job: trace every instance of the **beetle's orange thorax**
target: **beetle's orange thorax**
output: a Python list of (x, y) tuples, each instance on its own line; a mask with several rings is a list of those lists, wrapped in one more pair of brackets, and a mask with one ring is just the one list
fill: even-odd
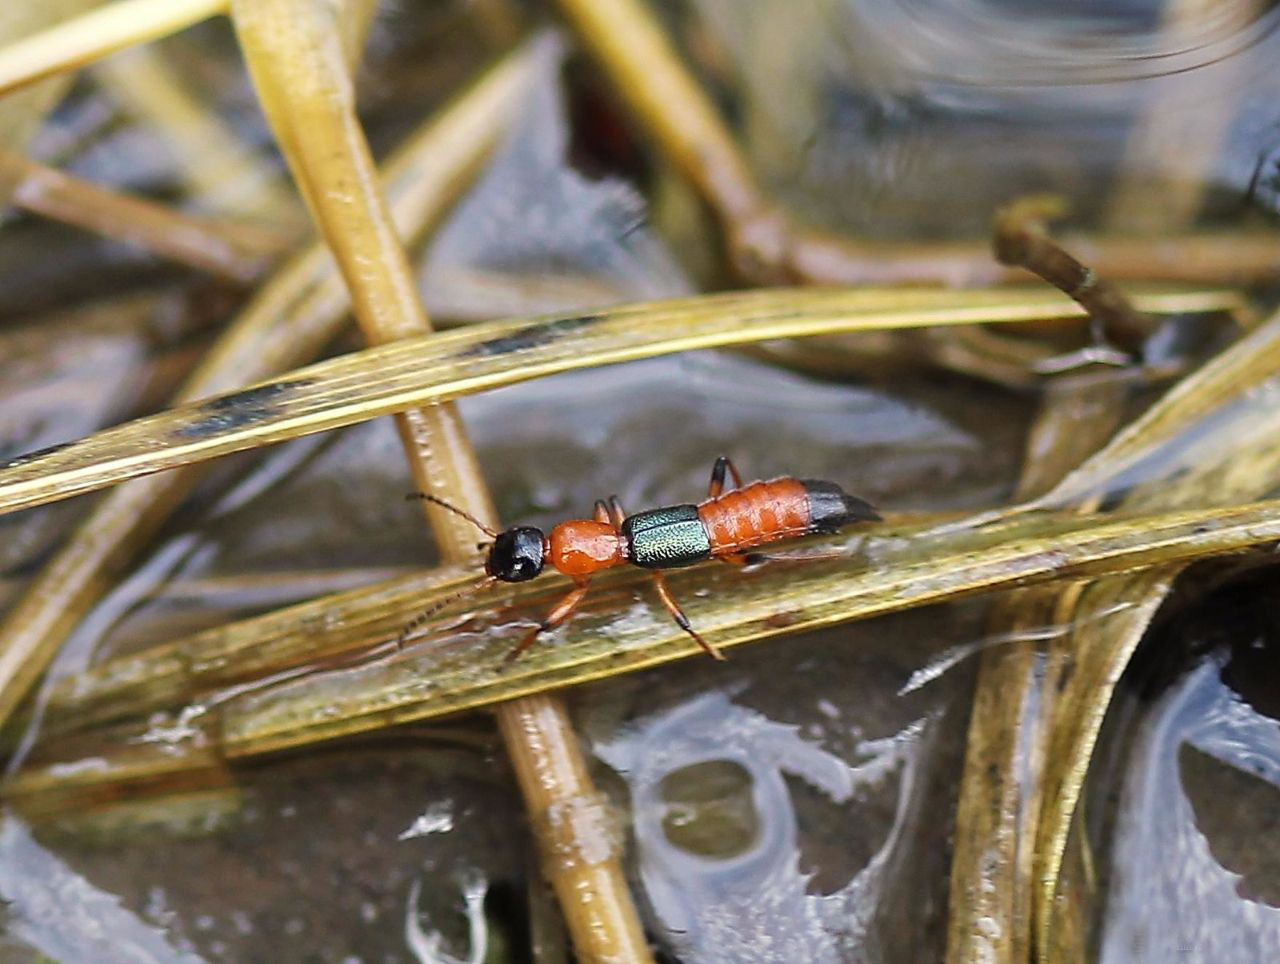
[(570, 520), (554, 526), (548, 539), (550, 563), (559, 571), (570, 576), (580, 576), (625, 563), (625, 549), (622, 539), (611, 525), (591, 520)]

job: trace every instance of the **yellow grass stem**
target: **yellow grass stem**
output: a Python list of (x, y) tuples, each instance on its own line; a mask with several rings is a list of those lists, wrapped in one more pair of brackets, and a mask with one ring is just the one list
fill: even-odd
[[(353, 87), (342, 60), (341, 40), (333, 6), (320, 0), (232, 0), (233, 21), (262, 105), (319, 230), (331, 249), (351, 293), (354, 312), (365, 338), (377, 345), (430, 331), (408, 262), (377, 186), (372, 159), (355, 112)], [(565, 710), (548, 696), (499, 707), (498, 719), (544, 858), (544, 871), (556, 891), (579, 956), (585, 960), (646, 960), (648, 948), (614, 848), (574, 836), (583, 821), (556, 822), (555, 816), (600, 807)], [(462, 423), (451, 404), (402, 410), (396, 419), (418, 489), (446, 499), (484, 521), (495, 522), (492, 504)], [(474, 554), (475, 534), (468, 524), (433, 503), (423, 503), (445, 559), (460, 560)]]
[(115, 0), (0, 49), (0, 95), (54, 75), (78, 69), (121, 49), (167, 36), (225, 11), (228, 0)]

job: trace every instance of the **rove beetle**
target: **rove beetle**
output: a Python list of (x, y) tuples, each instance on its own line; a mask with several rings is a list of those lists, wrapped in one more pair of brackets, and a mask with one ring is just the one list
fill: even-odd
[[(805, 535), (836, 532), (854, 522), (880, 520), (880, 515), (868, 502), (844, 492), (835, 482), (784, 477), (744, 485), (731, 460), (722, 456), (714, 463), (707, 497), (702, 503), (667, 506), (626, 516), (616, 496), (595, 502), (594, 518), (562, 521), (547, 535), (533, 526), (512, 526), (499, 534), (451, 504), (422, 492), (410, 495), (441, 505), (470, 521), (493, 539), (485, 563), (486, 580), (458, 595), (467, 595), (498, 582), (519, 583), (538, 577), (547, 563), (575, 581), (575, 586), (509, 655), (512, 660), (532, 646), (540, 634), (554, 629), (570, 618), (587, 594), (590, 576), (599, 571), (628, 563), (650, 571), (661, 600), (677, 624), (714, 658), (724, 659), (720, 651), (704, 640), (694, 629), (668, 590), (662, 570), (688, 566), (711, 558), (738, 566), (780, 557), (748, 552), (758, 546)], [(457, 596), (452, 596), (423, 613), (401, 632), (398, 644), (403, 645), (411, 630)], [(726, 473), (732, 477), (735, 489), (725, 492)]]

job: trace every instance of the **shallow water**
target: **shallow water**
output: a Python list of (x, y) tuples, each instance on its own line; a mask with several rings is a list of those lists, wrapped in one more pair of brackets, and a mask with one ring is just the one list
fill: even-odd
[[(723, 96), (769, 186), (811, 222), (876, 237), (983, 237), (993, 207), (1026, 190), (1064, 190), (1087, 221), (1117, 224), (1113, 199), (1184, 184), (1183, 150), (1140, 147), (1155, 104), (1175, 105), (1174, 146), (1206, 144), (1210, 159), (1189, 185), (1207, 220), (1233, 225), (1277, 211), (1274, 169), (1280, 118), (1274, 95), (1277, 12), (1202, 15), (1171, 28), (1153, 4), (1088, 4), (1071, 12), (991, 1), (755, 3), (700, 0), (668, 11), (682, 45)], [(568, 698), (612, 811), (651, 940), (669, 960), (917, 961), (944, 954), (953, 823), (976, 653), (997, 645), (1060, 638), (1062, 625), (991, 636), (982, 601), (895, 615), (737, 651), (726, 666), (699, 659), (576, 689)], [(175, 800), (77, 837), (0, 816), (4, 959), (424, 961), (525, 959), (530, 941), (558, 942), (511, 777), (486, 718), (471, 717), (273, 760), (236, 772), (234, 786)], [(460, 403), (503, 519), (543, 525), (588, 512), (594, 499), (616, 492), (630, 510), (700, 498), (714, 457), (729, 453), (749, 477), (829, 477), (888, 511), (977, 510), (1009, 501), (1035, 400), (935, 369), (825, 380), (728, 353), (700, 353), (544, 379)], [(1126, 764), (1096, 776), (1089, 818), (1106, 889), (1094, 908), (1099, 959), (1163, 961), (1184, 952), (1229, 964), (1262, 959), (1279, 947), (1277, 862), (1267, 849), (1279, 762), (1275, 708), (1242, 695), (1239, 655), (1253, 637), (1228, 619), (1226, 639), (1202, 645), (1143, 692), (1134, 727), (1113, 726), (1108, 753)], [(50, 680), (181, 635), (433, 562), (396, 433), (385, 419), (223, 461), (77, 630), (54, 663)], [(549, 78), (508, 141), (417, 262), (429, 309), (451, 321), (592, 306), (697, 291), (709, 260), (697, 228), (664, 240), (679, 193), (641, 158), (638, 181), (569, 166), (582, 145)], [(0, 229), (1, 459), (158, 407), (226, 312), (204, 284), (94, 241), (20, 221)], [(484, 44), (464, 28), (429, 43), (430, 17), (394, 9), (375, 27), (368, 103), (375, 141), (386, 143), (472, 66)], [(44, 136), (45, 150), (103, 182), (166, 193), (181, 189), (156, 140), (84, 90)], [(0, 605), (9, 601), (90, 499), (0, 518)], [(1109, 495), (1192, 471), (1214, 451), (1242, 444), (1222, 423), (1273, 401), (1269, 382), (1236, 409), (1140, 459)], [(55, 303), (70, 310), (103, 285), (152, 300), (60, 319), (36, 314)], [(250, 144), (265, 142), (242, 79), (214, 89)], [(205, 27), (200, 77), (230, 79), (226, 35)], [(181, 720), (163, 719), (151, 735), (182, 742)], [(34, 274), (25, 254), (35, 245), (51, 253)]]
[(1277, 849), (1273, 844), (1280, 794), (1280, 718), (1274, 692), (1275, 622), (1264, 599), (1276, 588), (1273, 572), (1220, 589), (1154, 637), (1130, 673), (1127, 704), (1116, 710), (1131, 719), (1131, 730), (1110, 747), (1116, 758), (1109, 773), (1118, 776), (1118, 786), (1097, 803), (1111, 825), (1105, 853), (1107, 898), (1099, 920), (1099, 960), (1153, 962), (1190, 955), (1227, 964), (1266, 960), (1280, 944), (1280, 891), (1276, 888)]

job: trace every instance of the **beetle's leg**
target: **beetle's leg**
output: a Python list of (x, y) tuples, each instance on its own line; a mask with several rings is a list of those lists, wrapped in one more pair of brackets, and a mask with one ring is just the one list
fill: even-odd
[(737, 568), (741, 568), (747, 566), (750, 561), (749, 554), (738, 552), (731, 552), (713, 556), (717, 560), (729, 564)]
[(611, 495), (608, 502), (611, 519), (613, 525), (616, 530), (620, 531), (625, 520), (626, 514), (617, 495)]
[(732, 462), (728, 457), (722, 456), (717, 458), (712, 471), (708, 492), (708, 497), (714, 499), (720, 496), (724, 488), (726, 472), (732, 477), (735, 488), (742, 488), (742, 482), (740, 474)]
[(652, 571), (651, 574), (661, 600), (677, 624), (697, 642), (709, 655), (718, 660), (726, 659), (719, 649), (706, 642), (692, 627), (689, 621), (678, 604), (671, 595), (667, 587), (664, 575), (658, 571)]
[(593, 517), (595, 521), (607, 524), (611, 524), (610, 512), (609, 505), (603, 500), (596, 500), (594, 507)]
[(584, 579), (577, 582), (574, 589), (564, 596), (539, 624), (506, 658), (506, 663), (514, 660), (531, 647), (541, 633), (553, 630), (562, 624), (572, 615), (588, 592), (588, 581)]

